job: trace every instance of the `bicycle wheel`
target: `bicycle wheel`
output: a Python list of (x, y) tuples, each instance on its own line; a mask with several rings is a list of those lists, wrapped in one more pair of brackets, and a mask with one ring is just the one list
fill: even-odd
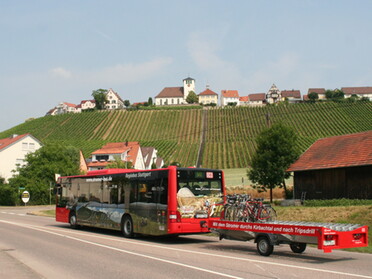
[(231, 206), (227, 206), (224, 211), (224, 219), (228, 221), (232, 221), (233, 217), (233, 208)]
[(275, 221), (277, 216), (276, 213), (276, 211), (270, 206), (265, 206), (260, 210), (259, 219), (259, 220), (268, 222)]

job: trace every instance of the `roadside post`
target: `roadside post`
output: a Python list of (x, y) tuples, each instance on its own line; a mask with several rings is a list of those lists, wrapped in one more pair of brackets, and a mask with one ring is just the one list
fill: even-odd
[(26, 205), (29, 201), (30, 197), (30, 193), (27, 191), (23, 191), (21, 197), (21, 198), (25, 205), (26, 207)]

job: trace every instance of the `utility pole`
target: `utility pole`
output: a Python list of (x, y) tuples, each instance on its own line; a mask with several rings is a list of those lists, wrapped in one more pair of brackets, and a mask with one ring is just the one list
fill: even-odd
[(266, 115), (266, 122), (268, 127), (270, 128), (271, 126), (270, 112), (267, 112)]

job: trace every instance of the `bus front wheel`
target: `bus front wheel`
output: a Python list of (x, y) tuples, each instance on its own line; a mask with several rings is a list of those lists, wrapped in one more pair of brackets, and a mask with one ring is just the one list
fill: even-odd
[(122, 230), (124, 237), (131, 238), (134, 236), (133, 229), (133, 222), (131, 217), (127, 215), (125, 216), (124, 216), (122, 224)]
[(71, 212), (69, 218), (70, 227), (74, 229), (78, 228), (76, 214), (75, 212)]

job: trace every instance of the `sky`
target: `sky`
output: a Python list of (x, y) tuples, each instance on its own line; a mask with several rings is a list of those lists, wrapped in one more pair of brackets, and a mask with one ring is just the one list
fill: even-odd
[(136, 1), (116, 0), (43, 0), (0, 0), (0, 97), (0, 132), (22, 123), (29, 118), (41, 117), (61, 102), (79, 104), (81, 100), (92, 99), (92, 90), (113, 88), (123, 99), (132, 103), (146, 101), (150, 97), (154, 98), (163, 88), (181, 86), (184, 78), (191, 77), (195, 79), (197, 95), (207, 87), (220, 95), (221, 90), (238, 90), (240, 96), (256, 93), (266, 93), (274, 83), (281, 90), (298, 89), (304, 96), (309, 88), (321, 88), (332, 89), (351, 86), (372, 86), (372, 16), (372, 1), (314, 0), (230, 0), (168, 0), (140, 0)]

